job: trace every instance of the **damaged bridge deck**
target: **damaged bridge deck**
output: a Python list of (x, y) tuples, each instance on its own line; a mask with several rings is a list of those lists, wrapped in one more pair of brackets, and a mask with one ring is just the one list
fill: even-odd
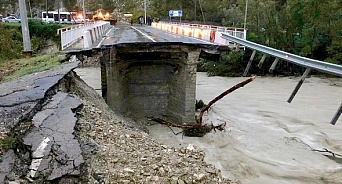
[(146, 26), (132, 26), (125, 24), (118, 24), (107, 32), (105, 36), (97, 46), (89, 49), (69, 49), (64, 52), (76, 55), (82, 61), (84, 55), (91, 56), (98, 55), (101, 65), (101, 77), (102, 95), (110, 107), (114, 110), (135, 118), (139, 118), (153, 116), (166, 116), (171, 120), (180, 124), (191, 124), (195, 122), (195, 111), (194, 107), (195, 101), (197, 64), (199, 57), (206, 58), (219, 58), (221, 54), (226, 54), (229, 50), (228, 46), (220, 46), (207, 41), (189, 37), (172, 34)]
[(154, 42), (141, 42), (139, 43), (124, 43), (120, 44), (106, 45), (101, 48), (76, 52), (70, 52), (70, 54), (76, 54), (80, 59), (84, 55), (92, 56), (98, 54), (101, 66), (101, 77), (102, 95), (110, 107), (114, 110), (122, 113), (136, 119), (149, 117), (153, 116), (158, 117), (168, 117), (168, 119), (179, 124), (191, 124), (195, 123), (195, 111), (194, 107), (196, 94), (196, 75), (198, 59), (205, 56), (212, 55), (219, 55), (228, 51), (226, 47), (208, 44), (191, 43), (169, 42), (160, 43)]

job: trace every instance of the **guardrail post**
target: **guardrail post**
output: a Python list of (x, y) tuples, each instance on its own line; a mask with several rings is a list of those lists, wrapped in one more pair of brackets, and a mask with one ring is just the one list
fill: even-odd
[(265, 55), (264, 53), (258, 65), (259, 70), (261, 68), (266, 57), (266, 53)]
[[(306, 58), (293, 54), (261, 45), (226, 34), (222, 34), (222, 38), (238, 44), (244, 45), (245, 47), (262, 52), (262, 53), (270, 55), (276, 57), (276, 58), (271, 67), (269, 71), (272, 72), (278, 63), (279, 59), (296, 64), (297, 65), (307, 68), (306, 72), (303, 74), (302, 79), (297, 85), (291, 96), (288, 101), (290, 103), (293, 99), (303, 82), (306, 77), (310, 71), (308, 68), (318, 70), (325, 73), (331, 74), (342, 77), (342, 66), (308, 58)], [(341, 106), (331, 122), (331, 124), (335, 124), (342, 112), (342, 108)], [(262, 63), (261, 61), (258, 66), (261, 67)]]
[(98, 30), (99, 28), (99, 37), (97, 38), (101, 38), (102, 34), (102, 26), (99, 26)]
[(334, 116), (331, 122), (332, 125), (335, 125), (337, 121), (342, 113), (342, 102), (338, 110)]
[(247, 31), (248, 30), (244, 29), (244, 40), (246, 40), (247, 36)]
[(302, 85), (305, 79), (309, 74), (311, 70), (312, 69), (307, 68), (302, 76), (300, 80), (296, 86), (290, 97), (287, 102), (290, 103), (291, 103), (297, 93)]
[(83, 36), (83, 45), (84, 43), (83, 47), (86, 48), (90, 48), (92, 44), (92, 41), (91, 36), (89, 31), (84, 31)]
[(101, 37), (100, 26), (99, 26), (95, 28), (97, 32), (97, 37), (95, 38), (99, 39)]
[(233, 43), (236, 45), (234, 45), (236, 50), (239, 51), (240, 49), (240, 44)]
[(279, 58), (276, 58), (272, 64), (270, 69), (269, 70), (270, 73), (273, 73), (273, 71), (275, 68), (279, 60)]
[(246, 68), (244, 72), (243, 76), (246, 77), (250, 68), (251, 65), (256, 53), (256, 50), (254, 50), (250, 58)]

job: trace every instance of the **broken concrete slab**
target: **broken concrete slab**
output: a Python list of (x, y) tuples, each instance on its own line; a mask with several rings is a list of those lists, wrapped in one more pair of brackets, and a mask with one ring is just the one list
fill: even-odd
[(8, 150), (4, 156), (3, 155), (2, 162), (0, 164), (0, 183), (4, 183), (6, 175), (10, 172), (13, 166), (14, 163), (15, 165), (15, 159), (16, 157), (13, 150)]
[(12, 126), (16, 124), (36, 108), (39, 108), (39, 101), (43, 99), (48, 91), (50, 89), (58, 83), (65, 75), (78, 66), (79, 62), (73, 62), (73, 63), (62, 65), (57, 67), (53, 70), (37, 73), (31, 74), (9, 82), (0, 84), (0, 122), (1, 126)]
[[(68, 77), (71, 71), (78, 66), (79, 62), (74, 62), (69, 64), (65, 64), (48, 71), (32, 74), (0, 85), (0, 128), (4, 132), (9, 132), (13, 128), (17, 129), (18, 125), (22, 126), (21, 122), (30, 122), (28, 131), (23, 139), (24, 152), (28, 148), (32, 153), (27, 152), (28, 160), (19, 152), (17, 156), (13, 151), (9, 151), (2, 159), (0, 171), (0, 183), (11, 181), (16, 181), (10, 178), (18, 178), (26, 175), (28, 181), (45, 181), (49, 178), (53, 180), (64, 175), (76, 175), (80, 173), (79, 168), (84, 161), (81, 152), (80, 146), (74, 135), (74, 129), (77, 119), (74, 110), (81, 107), (82, 103), (69, 94), (62, 92), (67, 92), (70, 87)], [(26, 132), (15, 132), (15, 136)], [(25, 164), (17, 168), (16, 163)], [(53, 146), (58, 148), (61, 151), (56, 151)], [(26, 164), (31, 162), (31, 166)], [(57, 172), (60, 170), (64, 172)]]
[[(33, 159), (31, 164), (29, 176), (32, 179), (39, 177), (47, 178), (47, 180), (53, 180), (61, 177), (65, 175), (74, 175), (79, 173), (80, 166), (84, 161), (81, 153), (81, 149), (78, 141), (73, 134), (75, 125), (77, 121), (73, 109), (79, 108), (82, 104), (81, 102), (70, 95), (70, 94), (59, 92), (51, 98), (45, 105), (40, 112), (37, 113), (33, 118), (33, 124), (37, 126), (24, 137), (24, 144), (31, 146), (32, 155)], [(42, 173), (42, 167), (48, 171), (43, 171)]]

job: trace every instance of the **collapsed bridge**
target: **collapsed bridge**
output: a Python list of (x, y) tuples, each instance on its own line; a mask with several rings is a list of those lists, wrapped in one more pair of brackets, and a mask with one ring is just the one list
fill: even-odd
[(152, 43), (136, 43), (108, 45), (99, 49), (94, 49), (90, 51), (80, 51), (72, 54), (80, 55), (84, 54), (89, 56), (99, 52), (99, 57), (101, 69), (101, 84), (102, 96), (113, 110), (137, 119), (152, 116), (163, 117), (173, 122), (189, 125), (195, 123), (196, 74), (198, 60), (203, 50), (217, 53), (227, 53), (227, 48), (203, 44), (190, 44), (173, 42), (163, 43)]

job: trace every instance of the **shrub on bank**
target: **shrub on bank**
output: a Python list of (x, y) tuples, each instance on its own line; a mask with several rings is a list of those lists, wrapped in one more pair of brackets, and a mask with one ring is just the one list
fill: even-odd
[(8, 59), (13, 59), (20, 58), (23, 56), (22, 53), (22, 42), (21, 33), (19, 32), (17, 26), (16, 28), (10, 27), (5, 27), (5, 25), (1, 24), (0, 25), (0, 62), (3, 62), (3, 60)]
[[(227, 55), (222, 57), (218, 60), (209, 60), (201, 59), (198, 65), (197, 71), (202, 72), (207, 72), (207, 76), (218, 76), (237, 77), (241, 77), (245, 70), (249, 61), (252, 52), (250, 49), (245, 51), (239, 51), (241, 52), (232, 51)], [(275, 69), (271, 74), (269, 70), (275, 58), (271, 56), (267, 56), (261, 68), (258, 67), (259, 62), (261, 59), (263, 54), (258, 52), (255, 56), (248, 72), (248, 75), (252, 75), (250, 74), (261, 76), (267, 75), (288, 76), (300, 76), (305, 70), (305, 68), (288, 62), (278, 62), (278, 63)], [(319, 74), (315, 71), (312, 71), (311, 74)]]
[[(6, 60), (17, 59), (24, 57), (22, 53), (23, 47), (22, 40), (22, 36), (20, 24), (10, 24), (0, 23), (0, 62), (5, 62)], [(49, 39), (54, 42), (58, 45), (60, 45), (60, 39), (56, 34), (58, 29), (63, 26), (56, 24), (50, 24), (35, 20), (29, 20), (29, 28), (31, 39), (32, 50), (35, 54), (45, 47)]]
[(48, 40), (52, 40), (54, 42), (59, 46), (60, 44), (60, 40), (59, 36), (56, 35), (58, 29), (62, 27), (60, 24), (51, 24), (35, 20), (29, 20), (29, 28), (31, 39), (32, 44), (35, 52), (36, 52), (43, 48), (46, 44)]
[(215, 61), (214, 61), (202, 59), (201, 60), (198, 65), (197, 71), (202, 72), (206, 72), (210, 76), (224, 76), (235, 77), (242, 76), (244, 69), (247, 63), (243, 61), (243, 53), (241, 52), (231, 52), (226, 56), (219, 59), (221, 60)]

